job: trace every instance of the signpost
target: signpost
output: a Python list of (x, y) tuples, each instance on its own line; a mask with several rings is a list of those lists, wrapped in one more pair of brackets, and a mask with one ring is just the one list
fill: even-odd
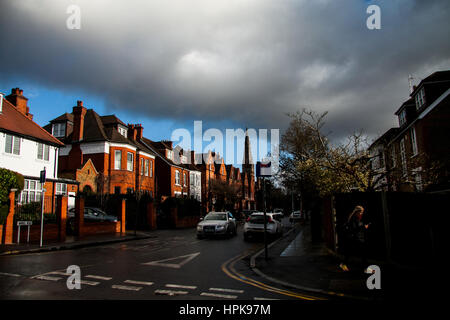
[(44, 186), (46, 179), (46, 170), (44, 166), (44, 171), (43, 169), (40, 173), (40, 181), (42, 189), (41, 198), (42, 202), (41, 215), (41, 226), (40, 243), (40, 247), (42, 247), (43, 243), (43, 232), (44, 214), (44, 210), (45, 194), (46, 188), (45, 190)]
[(265, 177), (270, 177), (272, 176), (271, 167), (271, 162), (267, 162), (263, 163), (258, 161), (256, 165), (256, 176), (258, 177), (262, 177), (263, 179), (263, 186), (264, 208), (264, 234), (265, 256), (266, 261), (268, 259), (268, 255), (267, 234), (267, 219), (266, 198), (265, 181)]

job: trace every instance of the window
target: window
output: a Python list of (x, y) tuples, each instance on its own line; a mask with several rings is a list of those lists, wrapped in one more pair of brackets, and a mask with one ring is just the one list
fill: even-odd
[(18, 155), (20, 155), (20, 142), (21, 142), (19, 137), (14, 136), (6, 134), (5, 152), (8, 153)]
[(133, 171), (134, 165), (134, 155), (132, 153), (128, 152), (127, 155), (127, 170), (129, 171)]
[(415, 184), (416, 190), (417, 192), (421, 192), (423, 191), (423, 187), (422, 178), (420, 173), (419, 171), (421, 170), (416, 170), (415, 175)]
[(114, 194), (120, 194), (121, 192), (121, 187), (120, 186), (116, 186), (115, 188), (114, 186)]
[(406, 110), (404, 110), (400, 113), (399, 118), (399, 125), (401, 126), (405, 124), (406, 122)]
[(38, 143), (37, 157), (38, 159), (48, 161), (49, 159), (49, 145), (45, 145), (41, 143)]
[(118, 129), (119, 134), (120, 134), (125, 137), (127, 137), (127, 130), (124, 128), (119, 126)]
[(418, 109), (424, 105), (425, 103), (425, 91), (423, 87), (416, 95), (415, 99), (416, 105), (416, 109)]
[(114, 169), (117, 170), (121, 170), (122, 156), (122, 152), (120, 150), (116, 150), (115, 152), (114, 165)]
[(180, 185), (180, 173), (177, 169), (175, 172), (175, 183), (176, 185)]
[(140, 171), (140, 175), (144, 175), (144, 159), (141, 159), (141, 160), (140, 164), (141, 162)]
[(55, 194), (58, 195), (66, 195), (67, 193), (67, 185), (64, 183), (56, 183), (56, 189)]
[(410, 129), (411, 140), (412, 148), (413, 155), (417, 155), (418, 154), (418, 150), (416, 136), (416, 132), (414, 127)]
[(41, 200), (42, 186), (40, 182), (39, 181), (31, 180), (27, 180), (27, 178), (24, 182), (24, 188), (21, 194), (20, 198), (20, 202), (24, 204), (24, 203), (35, 202), (40, 202)]
[(153, 162), (151, 161), (149, 161), (150, 165), (150, 170), (149, 168), (150, 172), (150, 177), (153, 177)]
[(52, 135), (56, 137), (64, 137), (65, 135), (65, 127), (66, 127), (65, 123), (54, 123), (52, 127)]
[(187, 178), (186, 173), (183, 173), (183, 185), (186, 186)]
[(393, 145), (392, 148), (391, 153), (392, 167), (395, 168), (396, 166), (396, 156), (395, 145)]
[(147, 158), (145, 161), (145, 169), (144, 167), (145, 172), (145, 176), (149, 176), (149, 161)]
[(171, 160), (173, 160), (173, 151), (167, 149), (166, 153), (167, 151), (167, 158)]
[(406, 157), (405, 142), (405, 138), (403, 138), (400, 142), (400, 151), (402, 164), (402, 168), (403, 176), (406, 176), (407, 174), (407, 166)]

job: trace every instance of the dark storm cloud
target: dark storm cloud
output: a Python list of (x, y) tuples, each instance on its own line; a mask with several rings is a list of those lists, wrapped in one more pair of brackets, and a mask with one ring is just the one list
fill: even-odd
[[(310, 1), (216, 0), (174, 1), (43, 1), (1, 1), (0, 34), (2, 41), (0, 53), (0, 73), (3, 78), (13, 77), (26, 78), (48, 86), (64, 89), (80, 89), (103, 98), (112, 109), (126, 108), (151, 117), (168, 117), (184, 121), (198, 119), (215, 121), (228, 119), (251, 127), (283, 128), (289, 123), (285, 113), (305, 107), (319, 111), (330, 110), (327, 127), (337, 137), (363, 127), (368, 134), (375, 135), (395, 124), (393, 113), (408, 95), (408, 74), (414, 75), (417, 80), (438, 69), (448, 69), (450, 65), (450, 24), (449, 19), (450, 5), (448, 1), (415, 1), (411, 0), (387, 1)], [(365, 27), (368, 3), (378, 4), (382, 11), (382, 30), (371, 31)], [(82, 30), (66, 30), (66, 7), (75, 3), (81, 7)]]

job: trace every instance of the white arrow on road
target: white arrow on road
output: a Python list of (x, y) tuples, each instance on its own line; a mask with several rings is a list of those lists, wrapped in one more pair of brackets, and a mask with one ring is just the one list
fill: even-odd
[[(146, 263), (141, 263), (144, 265), (156, 266), (172, 268), (177, 269), (181, 268), (182, 266), (192, 260), (200, 254), (200, 252), (196, 252), (198, 253), (194, 253), (186, 255), (171, 258), (162, 260), (155, 261), (151, 261)], [(168, 261), (180, 260), (181, 258), (181, 262), (177, 263), (165, 263)]]

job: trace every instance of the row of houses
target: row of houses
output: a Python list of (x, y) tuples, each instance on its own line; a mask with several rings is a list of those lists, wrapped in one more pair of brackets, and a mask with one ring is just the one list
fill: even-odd
[[(21, 203), (40, 201), (42, 187), (39, 181), (40, 172), (45, 168), (47, 180), (45, 186), (46, 196), (54, 198), (57, 194), (75, 195), (80, 192), (103, 194), (146, 194), (163, 202), (168, 197), (188, 197), (200, 201), (205, 211), (213, 210), (217, 195), (213, 187), (213, 182), (220, 181), (225, 184), (235, 186), (239, 201), (235, 205), (235, 210), (255, 209), (255, 184), (254, 165), (251, 159), (251, 154), (249, 137), (245, 137), (245, 148), (244, 163), (241, 170), (230, 165), (226, 165), (220, 155), (210, 151), (206, 154), (199, 154), (173, 145), (172, 141), (152, 141), (144, 136), (144, 127), (140, 124), (126, 124), (114, 115), (101, 116), (92, 109), (86, 108), (80, 100), (70, 113), (65, 113), (55, 118), (43, 127), (34, 122), (28, 104), (28, 100), (19, 88), (14, 88), (8, 96), (1, 95), (0, 120), (0, 167), (12, 170), (23, 174), (25, 178), (25, 187), (18, 199)], [(73, 199), (69, 198), (69, 205), (73, 204)]]
[(398, 118), (398, 127), (391, 128), (373, 142), (369, 149), (372, 157), (372, 169), (376, 172), (375, 179), (376, 189), (388, 191), (423, 192), (440, 192), (450, 189), (450, 70), (434, 72), (424, 79), (416, 86), (412, 86), (409, 99), (400, 106), (395, 113)]

